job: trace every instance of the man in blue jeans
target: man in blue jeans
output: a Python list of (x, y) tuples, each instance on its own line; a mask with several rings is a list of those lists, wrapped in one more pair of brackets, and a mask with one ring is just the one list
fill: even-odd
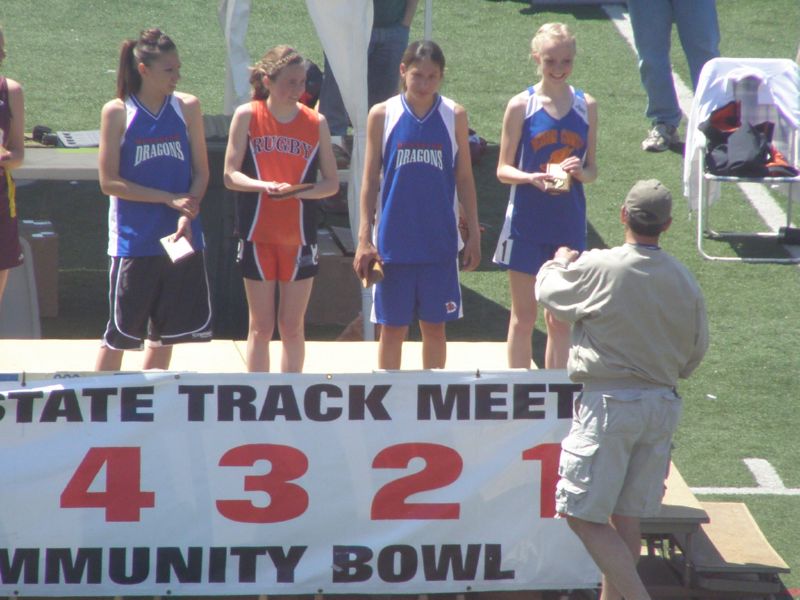
[(639, 60), (640, 77), (648, 98), (646, 116), (651, 120), (651, 130), (642, 144), (644, 151), (663, 152), (679, 142), (677, 130), (682, 114), (673, 82), (670, 58), (670, 47), (672, 23), (676, 24), (681, 43), (688, 62), (693, 89), (696, 88), (703, 65), (709, 60), (719, 56), (719, 45), (720, 37), (715, 0), (628, 0), (627, 4)]
[[(374, 19), (368, 50), (368, 107), (381, 102), (398, 93), (400, 61), (409, 41), (409, 29), (417, 8), (418, 0), (373, 0)], [(343, 136), (347, 131), (349, 119), (334, 75), (326, 56), (324, 67), (324, 76), (319, 98), (319, 111), (326, 117), (332, 136)]]

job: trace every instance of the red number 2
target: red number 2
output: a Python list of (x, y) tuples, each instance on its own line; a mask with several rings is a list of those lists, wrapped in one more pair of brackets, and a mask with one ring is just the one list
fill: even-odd
[(377, 454), (372, 464), (373, 468), (407, 468), (412, 458), (421, 458), (426, 462), (423, 470), (391, 482), (383, 486), (376, 494), (373, 500), (371, 510), (371, 519), (376, 520), (405, 519), (458, 519), (460, 514), (460, 505), (456, 503), (408, 503), (407, 498), (413, 494), (444, 487), (457, 480), (462, 471), (463, 462), (459, 454), (451, 448), (437, 444), (425, 443), (405, 443), (385, 448)]
[[(65, 508), (105, 508), (106, 522), (124, 522), (139, 521), (141, 508), (153, 508), (155, 504), (155, 493), (141, 491), (141, 449), (137, 447), (101, 447), (90, 448), (60, 496), (60, 507)], [(88, 491), (105, 464), (106, 470), (106, 491)]]
[(524, 451), (522, 455), (523, 460), (540, 461), (541, 465), (540, 498), (540, 514), (541, 518), (552, 518), (556, 516), (555, 501), (555, 491), (558, 478), (558, 468), (561, 446), (556, 443), (548, 443), (539, 445)]

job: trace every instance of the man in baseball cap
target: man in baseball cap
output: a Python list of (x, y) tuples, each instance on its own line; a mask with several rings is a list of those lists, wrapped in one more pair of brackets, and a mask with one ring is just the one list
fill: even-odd
[(627, 195), (623, 204), (623, 208), (629, 221), (647, 230), (651, 236), (661, 234), (671, 222), (672, 197), (670, 192), (662, 183), (655, 179), (637, 181)]
[(567, 370), (571, 379), (584, 385), (573, 414), (572, 428), (562, 444), (556, 499), (557, 510), (567, 520), (603, 573), (603, 598), (637, 600), (650, 598), (635, 569), (641, 547), (640, 518), (658, 514), (669, 464), (672, 438), (680, 417), (682, 401), (675, 389), (679, 378), (687, 378), (699, 364), (708, 346), (708, 325), (700, 287), (686, 267), (659, 247), (659, 236), (671, 226), (671, 194), (663, 184), (654, 179), (636, 182), (626, 197), (620, 211), (626, 242), (614, 248), (590, 250), (581, 254), (563, 246), (540, 270), (536, 279), (536, 298), (558, 319), (571, 323), (571, 343)]

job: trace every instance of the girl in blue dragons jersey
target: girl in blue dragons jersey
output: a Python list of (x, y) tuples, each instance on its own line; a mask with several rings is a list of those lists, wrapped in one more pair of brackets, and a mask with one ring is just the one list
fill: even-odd
[(418, 319), (422, 336), (423, 368), (444, 368), (446, 358), (445, 322), (461, 317), (461, 297), (458, 273), (459, 234), (457, 225), (459, 212), (463, 214), (468, 234), (464, 243), (461, 268), (474, 271), (480, 261), (480, 236), (477, 213), (477, 201), (470, 159), (466, 110), (438, 93), (445, 67), (444, 56), (437, 43), (427, 41), (410, 43), (399, 65), (403, 92), (374, 106), (368, 115), (366, 156), (361, 197), (359, 240), (353, 267), (361, 278), (367, 274), (371, 261), (382, 262), (385, 278), (374, 287), (372, 320), (381, 325), (378, 365), (382, 369), (400, 369), (403, 342), (412, 319)]
[[(534, 293), (536, 275), (541, 265), (552, 257), (560, 245), (582, 250), (586, 247), (586, 207), (583, 185), (597, 178), (596, 151), (597, 110), (594, 98), (570, 86), (567, 80), (572, 71), (576, 48), (575, 38), (565, 24), (549, 23), (541, 26), (531, 42), (532, 57), (538, 66), (541, 81), (510, 99), (504, 116), (497, 174), (499, 180), (512, 186), (505, 220), (493, 260), (508, 271), (512, 303), (507, 344), (509, 368), (530, 368), (532, 359), (531, 339), (537, 316), (537, 304)], [(568, 358), (570, 325), (557, 321), (545, 310), (548, 337), (545, 355), (545, 368), (564, 368)], [(568, 192), (550, 190), (555, 178), (547, 173), (548, 164), (560, 166), (571, 180)]]
[[(174, 343), (207, 340), (211, 337), (211, 306), (203, 250), (203, 237), (199, 219), (200, 202), (206, 190), (209, 174), (201, 108), (196, 97), (176, 91), (181, 65), (175, 45), (170, 38), (157, 29), (148, 29), (136, 40), (126, 40), (121, 47), (116, 98), (102, 107), (99, 158), (99, 175), (101, 190), (110, 196), (109, 221), (109, 319), (96, 362), (96, 370), (119, 370), (124, 350), (139, 350), (146, 345), (143, 368), (168, 368)], [(195, 250), (190, 256), (173, 264), (159, 241), (168, 236), (187, 239)]]

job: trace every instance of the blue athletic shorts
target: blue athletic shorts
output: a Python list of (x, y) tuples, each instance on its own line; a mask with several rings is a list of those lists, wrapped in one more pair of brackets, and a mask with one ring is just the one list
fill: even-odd
[[(556, 251), (562, 244), (537, 243), (529, 240), (522, 239), (500, 238), (492, 261), (502, 268), (525, 273), (536, 276), (542, 265), (553, 257)], [(585, 244), (581, 244), (579, 248), (574, 243), (569, 247), (582, 252), (585, 248)]]
[(407, 264), (383, 263), (384, 278), (373, 287), (372, 322), (392, 326), (405, 326), (410, 324), (414, 318), (431, 323), (440, 323), (457, 319), (463, 316), (460, 285), (458, 277), (458, 263), (456, 258), (452, 262), (429, 264)]

